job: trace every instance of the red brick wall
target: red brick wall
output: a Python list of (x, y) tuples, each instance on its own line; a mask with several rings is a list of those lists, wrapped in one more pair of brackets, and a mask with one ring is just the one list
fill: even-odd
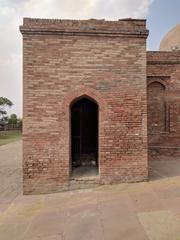
[[(147, 52), (147, 74), (148, 90), (147, 88), (148, 96), (148, 135), (150, 159), (160, 159), (162, 155), (167, 155), (176, 156), (180, 156), (180, 90), (180, 52)], [(157, 125), (153, 127), (152, 125)]]
[(157, 134), (162, 133), (166, 131), (166, 113), (165, 94), (166, 89), (165, 87), (162, 83), (155, 81), (151, 82), (153, 83), (149, 83), (147, 90), (148, 98), (148, 131), (153, 134)]
[(66, 189), (70, 186), (70, 168), (71, 164), (70, 141), (70, 117), (69, 106), (73, 100), (83, 95), (89, 96), (99, 104), (99, 175), (100, 183), (131, 182), (147, 180), (147, 129), (146, 74), (146, 38), (148, 33), (146, 29), (144, 20), (128, 20), (114, 21), (92, 20), (83, 21), (67, 20), (59, 20), (25, 19), (20, 29), (23, 35), (24, 94), (23, 150), (24, 188), (24, 193), (30, 193), (51, 192)]

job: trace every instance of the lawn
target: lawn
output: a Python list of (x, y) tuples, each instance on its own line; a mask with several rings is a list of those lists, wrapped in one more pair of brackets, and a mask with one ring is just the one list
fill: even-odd
[(7, 144), (14, 141), (20, 140), (22, 136), (22, 133), (19, 131), (1, 131), (0, 134), (0, 146), (3, 145)]

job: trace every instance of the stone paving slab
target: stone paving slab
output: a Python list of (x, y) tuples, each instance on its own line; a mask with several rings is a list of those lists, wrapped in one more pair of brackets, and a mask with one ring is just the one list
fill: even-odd
[(0, 213), (4, 211), (15, 198), (21, 193), (22, 193), (22, 141), (17, 141), (1, 146), (0, 147)]
[(150, 240), (180, 240), (180, 219), (179, 219), (170, 211), (157, 211), (153, 212), (150, 212), (138, 214), (139, 219), (147, 234)]
[[(72, 191), (45, 195), (23, 196), (21, 188), (21, 141), (0, 147), (0, 181), (3, 183), (0, 187), (0, 240), (101, 240), (180, 240), (180, 167), (179, 170), (179, 176), (177, 170), (180, 165), (180, 159), (175, 163), (177, 167), (168, 167), (167, 161), (161, 169), (163, 162), (153, 162), (151, 171), (152, 181), (133, 184), (123, 184), (97, 187), (92, 189)], [(169, 164), (173, 163), (169, 160)], [(158, 168), (158, 174), (156, 173)]]
[(42, 239), (46, 237), (55, 236), (53, 235), (59, 236), (62, 238), (64, 230), (65, 221), (65, 217), (63, 213), (59, 213), (55, 210), (51, 212), (42, 212), (40, 213), (36, 216), (34, 218), (26, 232), (24, 238), (27, 238), (32, 237), (30, 238), (37, 237), (42, 238)]

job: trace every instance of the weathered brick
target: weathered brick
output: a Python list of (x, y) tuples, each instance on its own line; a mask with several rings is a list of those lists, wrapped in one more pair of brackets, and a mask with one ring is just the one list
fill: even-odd
[(89, 20), (84, 21), (70, 20), (25, 19), (20, 29), (23, 35), (23, 57), (24, 99), (23, 144), (24, 193), (31, 193), (52, 192), (69, 189), (70, 183), (71, 150), (70, 145), (70, 115), (69, 111), (71, 103), (76, 99), (82, 96), (87, 96), (94, 100), (99, 105), (99, 184), (107, 183), (134, 182), (147, 180), (148, 173), (147, 158), (147, 130), (146, 67), (146, 40), (148, 33), (146, 27), (145, 20), (126, 19), (117, 21)]
[(163, 159), (167, 156), (180, 156), (180, 51), (175, 52), (147, 52), (147, 68), (148, 100), (148, 130), (149, 152), (149, 159)]

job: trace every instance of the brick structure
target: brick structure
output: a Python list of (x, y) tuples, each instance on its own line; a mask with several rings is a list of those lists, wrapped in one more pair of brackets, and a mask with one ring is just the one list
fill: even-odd
[(149, 160), (154, 159), (165, 159), (166, 155), (169, 159), (169, 156), (180, 157), (180, 52), (179, 51), (175, 52), (147, 52), (147, 82), (148, 86), (147, 90), (148, 96), (148, 130), (149, 152)]
[[(145, 20), (127, 19), (116, 21), (97, 20), (93, 19), (80, 21), (76, 20), (65, 20), (33, 19), (25, 18), (20, 30), (23, 35), (24, 114), (23, 129), (23, 185), (25, 194), (53, 192), (102, 184), (143, 181), (148, 179), (147, 129), (148, 125), (149, 147), (149, 160), (160, 158), (160, 156), (170, 154), (179, 157), (180, 115), (180, 52), (146, 52), (146, 40), (148, 33)], [(96, 171), (95, 175), (81, 175), (83, 168), (83, 174), (87, 171)], [(77, 176), (77, 169), (81, 169)]]
[[(23, 168), (24, 172), (24, 193), (44, 193), (63, 190), (71, 188), (71, 172), (72, 168), (71, 137), (71, 113), (70, 109), (73, 102), (81, 98), (88, 98), (97, 103), (98, 109), (98, 171), (95, 181), (101, 184), (108, 183), (146, 181), (148, 175), (147, 164), (147, 130), (146, 67), (146, 40), (148, 33), (146, 27), (145, 20), (134, 20), (128, 19), (116, 21), (94, 20), (95, 19), (81, 21), (69, 20), (24, 19), (23, 25), (19, 28), (23, 36), (24, 98), (23, 146), (24, 152)], [(92, 180), (92, 179), (82, 179), (83, 184)]]

